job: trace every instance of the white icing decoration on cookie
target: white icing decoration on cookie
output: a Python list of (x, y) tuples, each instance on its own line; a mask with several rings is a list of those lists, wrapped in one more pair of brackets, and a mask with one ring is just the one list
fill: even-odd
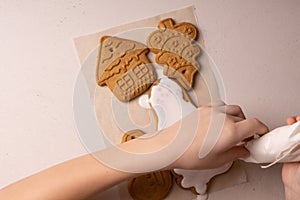
[(185, 188), (195, 187), (196, 192), (199, 193), (197, 199), (207, 199), (207, 195), (206, 192), (207, 188), (207, 184), (210, 180), (214, 176), (225, 172), (231, 167), (232, 163), (227, 164), (215, 169), (201, 170), (190, 170), (178, 169), (174, 169), (175, 173), (183, 176), (183, 178), (181, 182), (181, 186)]
[(148, 96), (146, 95), (141, 95), (139, 99), (138, 98), (139, 102), (138, 100), (140, 106), (147, 109), (150, 109), (151, 107), (148, 100)]
[[(176, 82), (166, 77), (164, 77), (159, 80), (159, 83), (152, 86), (150, 90), (150, 99), (147, 94), (139, 98), (139, 102), (141, 106), (145, 108), (149, 108), (149, 106), (144, 103), (148, 102), (151, 107), (155, 112), (157, 116), (158, 120), (158, 130), (161, 130), (170, 126), (185, 116), (189, 114), (197, 108), (191, 103), (187, 102), (183, 99), (183, 94), (182, 89)], [(175, 169), (174, 171), (184, 177), (181, 183), (182, 187), (189, 188), (193, 186), (200, 195), (196, 195), (198, 200), (203, 200), (207, 199), (206, 188), (207, 188), (207, 184), (211, 178), (218, 174), (224, 173), (230, 168), (232, 163), (230, 163), (218, 168), (214, 169), (202, 170), (191, 170)], [(149, 100), (145, 100), (146, 97)]]
[(250, 152), (251, 156), (243, 160), (247, 162), (260, 163), (272, 163), (262, 167), (264, 168), (269, 167), (279, 162), (295, 162), (300, 161), (300, 122), (291, 125), (280, 127), (273, 130), (259, 138), (253, 140), (249, 142), (245, 145)]
[(152, 86), (150, 95), (149, 102), (151, 106), (154, 110), (158, 118), (158, 130), (161, 130), (172, 125), (177, 121), (186, 116), (196, 109), (194, 105), (189, 102), (186, 102), (183, 98), (183, 94), (182, 89), (177, 83), (172, 80), (168, 78), (161, 78), (158, 85)]

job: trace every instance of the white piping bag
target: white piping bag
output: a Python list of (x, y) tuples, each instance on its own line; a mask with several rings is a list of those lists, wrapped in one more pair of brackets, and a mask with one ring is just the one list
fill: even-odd
[(245, 144), (245, 146), (249, 151), (251, 155), (247, 158), (242, 160), (253, 163), (261, 163), (259, 164), (267, 163), (271, 163), (261, 167), (266, 168), (280, 162), (295, 162), (300, 161), (300, 121), (292, 125), (289, 125), (277, 128), (273, 130), (259, 138), (250, 141)]

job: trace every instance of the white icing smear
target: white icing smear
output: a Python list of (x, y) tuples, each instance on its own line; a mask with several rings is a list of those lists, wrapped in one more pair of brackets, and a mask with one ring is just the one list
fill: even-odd
[(165, 78), (160, 79), (158, 84), (152, 86), (151, 91), (150, 98), (148, 98), (148, 95), (144, 95), (139, 98), (139, 102), (140, 106), (148, 109), (152, 107), (156, 114), (158, 118), (158, 130), (161, 130), (170, 126), (182, 118), (186, 116), (196, 109), (194, 105), (189, 102), (187, 102), (183, 99), (183, 95), (182, 88), (174, 81), (168, 78), (164, 77)]
[(251, 141), (246, 144), (246, 148), (250, 151), (251, 156), (243, 160), (247, 162), (260, 163), (271, 163), (271, 164), (263, 167), (268, 167), (278, 162), (293, 162), (300, 161), (300, 122), (294, 123), (296, 124), (280, 127), (273, 130), (259, 138), (255, 139)]
[(141, 95), (138, 100), (140, 101), (138, 101), (140, 106), (147, 109), (150, 109), (151, 107), (149, 103), (148, 96), (146, 95)]

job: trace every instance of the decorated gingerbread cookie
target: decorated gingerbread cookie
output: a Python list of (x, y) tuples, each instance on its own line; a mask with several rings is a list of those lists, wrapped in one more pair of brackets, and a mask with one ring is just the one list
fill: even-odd
[(157, 120), (157, 130), (161, 130), (171, 125), (177, 121), (190, 113), (196, 109), (196, 107), (184, 97), (186, 94), (182, 88), (174, 80), (164, 77), (153, 84), (148, 93), (148, 95), (144, 95), (139, 98), (139, 102), (142, 107), (149, 109), (151, 108), (154, 112), (156, 116)]
[(224, 173), (229, 170), (232, 164), (233, 163), (229, 163), (225, 165), (215, 169), (201, 170), (190, 170), (178, 169), (174, 169), (173, 172), (176, 178), (176, 182), (181, 188), (190, 190), (195, 194), (197, 195), (197, 200), (206, 200), (208, 196), (207, 193), (207, 185), (211, 178), (217, 175)]
[(194, 77), (200, 66), (196, 59), (196, 58), (200, 53), (200, 47), (192, 41), (197, 37), (197, 30), (195, 26), (189, 23), (183, 22), (178, 24), (174, 24), (174, 21), (169, 18), (160, 22), (159, 21), (158, 30), (152, 32), (149, 36), (147, 42), (148, 47), (150, 48), (152, 52), (156, 53), (155, 61), (159, 64), (164, 65), (164, 75), (175, 79), (187, 90), (191, 89), (194, 81)]
[[(150, 173), (134, 178), (130, 179), (128, 182), (128, 189), (129, 193), (134, 200), (161, 200), (168, 196), (173, 185), (173, 179), (171, 171), (167, 170), (163, 171), (159, 171)], [(122, 143), (126, 142), (141, 136), (144, 135), (143, 131), (136, 129), (138, 130), (133, 130), (128, 132), (123, 135), (122, 139)]]
[(130, 194), (133, 198), (135, 200), (162, 200), (166, 197), (167, 197), (171, 190), (173, 185), (173, 179), (172, 175), (170, 171), (156, 171), (158, 172), (154, 172), (129, 180), (128, 186), (128, 190)]
[(173, 19), (172, 18), (168, 18), (163, 20), (158, 23), (158, 28), (163, 29), (169, 29), (174, 30), (183, 34), (190, 38), (190, 39), (195, 40), (197, 39), (198, 35), (198, 31), (196, 27), (192, 24), (187, 22), (183, 22), (176, 24), (175, 24)]
[(98, 57), (98, 61), (96, 73), (97, 82), (99, 86), (108, 86), (117, 98), (122, 101), (129, 101), (139, 95), (146, 91), (156, 79), (156, 74), (154, 69), (147, 56), (149, 50), (144, 44), (134, 41), (120, 38), (116, 37), (105, 36), (101, 38)]

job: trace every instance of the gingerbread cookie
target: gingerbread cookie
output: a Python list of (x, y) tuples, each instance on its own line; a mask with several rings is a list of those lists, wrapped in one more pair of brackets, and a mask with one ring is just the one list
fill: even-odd
[[(129, 180), (128, 183), (128, 189), (129, 193), (134, 200), (161, 200), (165, 198), (170, 192), (172, 188), (173, 184), (173, 179), (171, 171), (159, 171), (146, 174)], [(122, 138), (122, 143), (136, 138), (143, 135), (144, 133), (140, 130), (133, 130), (124, 134)]]
[(177, 79), (180, 84), (186, 89), (188, 90), (192, 88), (194, 79), (194, 76), (200, 67), (200, 65), (197, 61), (196, 57), (200, 54), (200, 47), (194, 43), (193, 39), (197, 38), (197, 30), (195, 26), (189, 23), (184, 22), (178, 24), (174, 24), (173, 20), (167, 19), (162, 21), (158, 25), (159, 29), (150, 33), (150, 34), (147, 40), (147, 44), (151, 51), (157, 54), (155, 59), (157, 63), (164, 66), (164, 75), (168, 76), (168, 77)]
[(130, 180), (128, 184), (128, 187), (130, 195), (132, 196), (134, 200), (161, 200), (163, 199), (169, 194), (171, 189), (173, 185), (173, 180), (172, 175), (170, 171), (157, 171), (159, 172), (155, 172), (144, 175)]
[(187, 190), (189, 190), (196, 195), (198, 195), (200, 194), (196, 191), (195, 186), (188, 185), (190, 186), (188, 187), (184, 185), (182, 185), (183, 175), (178, 174), (173, 170), (172, 169), (172, 173), (174, 176), (176, 184), (182, 189)]
[(197, 69), (189, 62), (181, 56), (177, 54), (172, 53), (168, 51), (162, 51), (157, 54), (156, 59), (155, 59), (157, 63), (163, 65), (164, 67), (163, 73), (167, 76), (175, 79), (179, 82), (181, 86), (188, 90), (192, 87), (195, 74), (197, 73)]
[(201, 170), (194, 170), (174, 169), (173, 172), (174, 176), (175, 174), (176, 183), (183, 189), (191, 190), (193, 193), (197, 195), (197, 199), (202, 200), (206, 200), (208, 196), (207, 193), (207, 185), (210, 180), (215, 176), (224, 173), (230, 169), (232, 165), (232, 163), (228, 163), (228, 164), (222, 166), (218, 168), (213, 169)]
[(183, 34), (190, 38), (190, 39), (195, 40), (196, 40), (198, 35), (198, 31), (196, 27), (192, 24), (187, 22), (183, 22), (181, 23), (175, 24), (172, 18), (168, 18), (163, 20), (158, 23), (158, 28), (163, 29), (169, 29), (174, 30)]
[(134, 41), (120, 38), (116, 37), (105, 36), (101, 38), (99, 49), (98, 61), (96, 74), (97, 82), (99, 86), (108, 86), (115, 96), (121, 101), (129, 101), (139, 95), (146, 91), (151, 84), (156, 80), (156, 75), (155, 70), (147, 57), (149, 50), (144, 44)]

